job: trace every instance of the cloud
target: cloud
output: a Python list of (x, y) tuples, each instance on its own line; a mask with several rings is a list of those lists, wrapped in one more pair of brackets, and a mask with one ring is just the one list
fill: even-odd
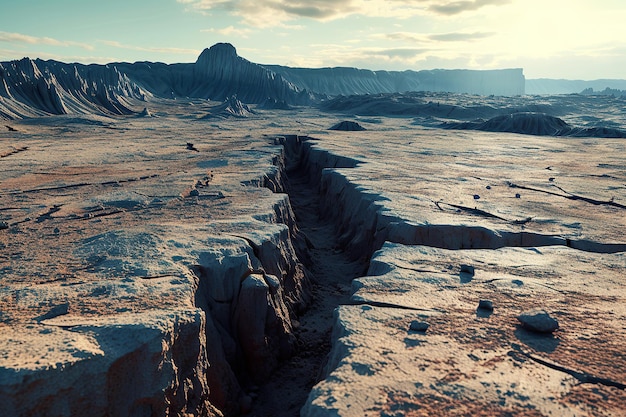
[(225, 36), (237, 36), (243, 38), (248, 38), (248, 36), (252, 31), (251, 29), (243, 28), (237, 28), (231, 25), (225, 28), (219, 29), (215, 29), (213, 28), (201, 30), (203, 32), (216, 33)]
[(486, 38), (494, 36), (496, 32), (474, 32), (470, 33), (462, 32), (452, 32), (454, 33), (435, 34), (429, 35), (428, 38), (434, 41), (452, 42), (465, 41), (472, 41)]
[(372, 55), (385, 57), (391, 59), (409, 59), (414, 58), (429, 51), (428, 49), (410, 48), (392, 48), (390, 49), (383, 49), (372, 51)]
[(325, 21), (343, 18), (352, 15), (405, 18), (417, 15), (432, 14), (443, 16), (449, 16), (477, 10), (486, 6), (506, 5), (513, 0), (341, 0), (175, 0), (179, 3), (186, 5), (189, 9), (207, 13), (214, 11), (224, 11), (242, 19), (242, 23), (253, 26), (260, 27), (283, 26), (286, 22), (304, 18)]
[(22, 43), (36, 45), (43, 45), (67, 47), (72, 46), (77, 46), (87, 50), (94, 50), (93, 46), (88, 44), (71, 41), (63, 41), (47, 37), (36, 37), (19, 33), (4, 32), (0, 31), (0, 42), (13, 43)]
[(314, 0), (310, 1), (298, 0), (177, 0), (180, 4), (185, 4), (192, 10), (208, 13), (212, 11), (224, 11), (242, 19), (242, 23), (252, 26), (259, 27), (285, 26), (285, 23), (300, 18), (308, 18), (318, 20), (331, 20), (353, 14), (358, 11), (358, 3), (365, 0)]
[(477, 10), (486, 6), (496, 6), (508, 4), (512, 0), (461, 0), (460, 1), (432, 2), (427, 9), (437, 14), (449, 16)]
[(412, 43), (431, 44), (434, 42), (457, 42), (472, 41), (487, 38), (497, 34), (494, 32), (456, 32), (435, 34), (404, 32), (393, 32), (391, 33), (375, 34), (371, 36), (371, 38), (388, 40)]
[(421, 34), (406, 32), (391, 32), (393, 33), (377, 34), (371, 36), (374, 38), (378, 38), (388, 40), (408, 42), (416, 43), (425, 43), (429, 41), (428, 36)]
[(372, 69), (389, 69), (395, 63), (410, 68), (417, 62), (423, 59), (433, 51), (423, 48), (410, 48), (412, 47), (401, 48), (356, 47), (354, 45), (338, 44), (317, 44), (312, 46), (314, 52), (307, 54), (301, 54), (295, 51), (289, 53), (290, 58), (286, 65), (317, 67), (327, 66), (331, 67), (342, 66)]
[(165, 47), (142, 47), (131, 45), (121, 43), (117, 41), (105, 40), (99, 40), (98, 42), (105, 45), (117, 48), (138, 51), (158, 53), (171, 54), (178, 54), (187, 55), (189, 54), (198, 55), (201, 51), (194, 49), (177, 48)]

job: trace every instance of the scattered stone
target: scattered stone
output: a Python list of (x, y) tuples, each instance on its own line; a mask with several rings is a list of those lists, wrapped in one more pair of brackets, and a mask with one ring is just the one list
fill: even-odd
[(545, 310), (537, 309), (532, 309), (534, 310), (527, 311), (521, 314), (517, 318), (525, 329), (535, 332), (542, 333), (551, 333), (559, 328), (558, 321), (549, 315)]
[(494, 307), (493, 308), (493, 303), (491, 300), (485, 299), (480, 299), (479, 302), (478, 309), (490, 311), (493, 311)]
[(519, 199), (520, 197), (521, 199), (521, 195), (518, 193), (516, 193), (515, 196), (515, 198)]
[(2, 221), (1, 223), (0, 221), (0, 230), (7, 229), (8, 229), (9, 226), (7, 222)]
[(487, 184), (486, 189), (490, 190), (492, 188), (489, 184), (488, 186)]
[(472, 197), (476, 200), (480, 199), (480, 196), (476, 194)]
[(68, 302), (66, 303), (60, 304), (53, 307), (46, 313), (36, 318), (37, 321), (41, 321), (64, 315), (69, 313), (70, 303)]
[(472, 276), (474, 276), (475, 272), (475, 268), (473, 266), (465, 264), (461, 264), (460, 267), (460, 272), (463, 273), (468, 274)]
[(200, 151), (195, 147), (193, 143), (188, 142), (187, 144), (186, 142), (186, 149), (198, 152)]
[(187, 198), (196, 196), (196, 197), (200, 195), (200, 193), (198, 189), (194, 186), (186, 188), (181, 194), (180, 194), (182, 198)]
[(411, 322), (409, 330), (412, 331), (422, 332), (426, 332), (430, 325), (429, 323), (424, 321), (415, 320)]

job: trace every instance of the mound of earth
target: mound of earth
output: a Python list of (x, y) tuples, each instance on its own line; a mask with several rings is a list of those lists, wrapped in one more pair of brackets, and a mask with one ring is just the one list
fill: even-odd
[(505, 132), (516, 133), (540, 136), (564, 136), (589, 137), (622, 138), (626, 137), (626, 132), (618, 129), (603, 127), (594, 127), (590, 128), (580, 127), (573, 127), (563, 120), (559, 118), (545, 113), (533, 112), (518, 112), (514, 113), (496, 116), (485, 121), (479, 120), (470, 122), (452, 123), (444, 123), (440, 127), (448, 129), (473, 130), (477, 130), (493, 132)]
[(520, 112), (507, 115), (496, 116), (479, 125), (478, 130), (497, 132), (506, 132), (527, 134), (543, 136), (542, 135), (560, 136), (560, 133), (571, 128), (568, 124), (560, 118), (543, 113), (527, 112)]
[(348, 131), (362, 131), (367, 130), (359, 124), (359, 123), (351, 121), (342, 121), (332, 126), (329, 130)]

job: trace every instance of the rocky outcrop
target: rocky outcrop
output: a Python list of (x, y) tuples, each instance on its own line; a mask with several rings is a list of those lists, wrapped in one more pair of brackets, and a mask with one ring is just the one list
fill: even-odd
[(132, 113), (128, 99), (144, 100), (148, 93), (122, 73), (113, 65), (94, 65), (66, 64), (55, 61), (32, 60), (25, 57), (23, 60), (0, 63), (0, 116), (9, 119), (56, 114), (113, 114), (120, 115)]
[(202, 118), (206, 119), (221, 119), (233, 117), (238, 118), (245, 118), (255, 114), (255, 112), (249, 108), (246, 104), (242, 103), (236, 96), (231, 96), (225, 100), (222, 104), (211, 109), (211, 112)]
[(280, 75), (260, 65), (251, 62), (237, 55), (235, 48), (231, 44), (219, 43), (209, 48), (205, 49), (200, 55), (193, 67), (192, 76), (196, 84), (188, 95), (192, 97), (209, 98), (213, 100), (224, 100), (234, 94), (245, 103), (261, 103), (269, 97), (273, 99), (291, 104), (309, 104), (311, 99), (305, 90), (287, 81)]
[[(153, 314), (122, 314), (115, 317), (81, 318), (74, 316), (60, 316), (42, 321), (39, 329), (25, 329), (13, 335), (12, 343), (25, 346), (13, 359), (18, 360), (20, 355), (29, 357), (30, 363), (22, 363), (21, 368), (2, 369), (0, 380), (0, 395), (3, 399), (0, 409), (4, 415), (25, 416), (56, 415), (79, 415), (87, 412), (91, 415), (203, 415), (216, 416), (221, 414), (209, 402), (209, 388), (205, 376), (208, 371), (207, 346), (204, 331), (204, 312), (192, 309)], [(34, 341), (44, 340), (44, 344), (35, 349)]]

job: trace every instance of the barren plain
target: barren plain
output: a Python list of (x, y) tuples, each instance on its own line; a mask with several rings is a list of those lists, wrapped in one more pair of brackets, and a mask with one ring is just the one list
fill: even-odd
[[(441, 120), (436, 116), (376, 114), (347, 109), (339, 113), (306, 107), (277, 110), (254, 109), (242, 118), (216, 112), (223, 104), (204, 100), (153, 100), (146, 111), (127, 116), (64, 115), (9, 121), (0, 138), (0, 415), (23, 416), (117, 415), (390, 416), (455, 415), (626, 415), (626, 283), (626, 143), (624, 138), (561, 137), (439, 128)], [(608, 120), (613, 128), (624, 128), (624, 108), (579, 108), (562, 118), (574, 125)], [(545, 333), (530, 330), (517, 319), (521, 313), (540, 308), (558, 321), (558, 329)], [(336, 131), (327, 129), (343, 120), (357, 121), (366, 131)]]

